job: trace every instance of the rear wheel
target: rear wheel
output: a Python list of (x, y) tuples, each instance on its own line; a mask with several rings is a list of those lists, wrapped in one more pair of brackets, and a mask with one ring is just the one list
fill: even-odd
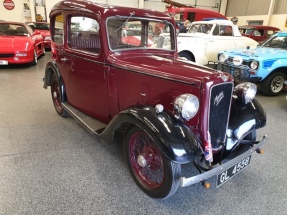
[(51, 94), (54, 106), (56, 111), (59, 115), (63, 117), (67, 116), (67, 114), (66, 110), (64, 110), (61, 103), (62, 99), (61, 86), (59, 82), (58, 77), (53, 73), (51, 81)]
[(180, 164), (173, 163), (163, 155), (159, 149), (156, 144), (157, 140), (145, 131), (135, 126), (128, 131), (124, 143), (124, 155), (131, 174), (138, 185), (146, 194), (153, 198), (167, 198), (175, 193), (179, 186), (180, 180), (181, 168)]
[(281, 72), (276, 72), (272, 74), (263, 81), (261, 87), (263, 89), (261, 89), (264, 94), (270, 96), (276, 96), (283, 90), (284, 82), (285, 78), (286, 80), (286, 76)]

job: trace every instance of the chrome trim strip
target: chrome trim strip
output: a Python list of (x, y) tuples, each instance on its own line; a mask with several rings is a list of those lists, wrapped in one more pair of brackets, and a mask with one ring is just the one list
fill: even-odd
[(181, 177), (180, 180), (180, 186), (183, 187), (189, 186), (203, 181), (208, 179), (214, 176), (219, 174), (230, 167), (234, 165), (246, 157), (250, 155), (259, 148), (266, 143), (267, 136), (265, 135), (261, 141), (253, 146), (252, 148), (242, 154), (227, 162), (219, 166), (201, 174), (191, 177), (187, 178), (185, 177)]

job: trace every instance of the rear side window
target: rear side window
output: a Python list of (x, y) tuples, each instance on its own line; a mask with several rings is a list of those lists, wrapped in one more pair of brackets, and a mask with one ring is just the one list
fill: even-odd
[(99, 25), (97, 20), (88, 17), (78, 16), (71, 16), (69, 20), (69, 29), (68, 33), (69, 43), (69, 47), (73, 49), (95, 53), (100, 53), (101, 47), (101, 45), (99, 33), (100, 30)]
[(63, 44), (64, 34), (64, 30), (63, 32), (64, 26), (64, 21), (63, 16), (64, 15), (60, 14), (56, 16), (55, 17), (53, 20), (51, 20), (53, 26), (51, 30), (52, 35), (52, 41), (57, 44)]

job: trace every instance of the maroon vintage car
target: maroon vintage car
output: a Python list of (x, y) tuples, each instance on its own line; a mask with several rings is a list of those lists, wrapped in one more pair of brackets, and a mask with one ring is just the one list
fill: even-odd
[(260, 43), (267, 39), (268, 38), (275, 33), (280, 31), (280, 29), (276, 27), (271, 26), (259, 25), (246, 25), (244, 26), (240, 26), (238, 27), (240, 32), (242, 35), (253, 39)]
[(23, 23), (16, 22), (0, 21), (0, 65), (17, 64), (24, 64), (29, 63), (32, 65), (36, 65), (39, 57), (45, 54), (43, 38), (39, 31), (33, 31), (30, 27)]
[[(251, 83), (243, 83), (234, 87), (232, 75), (204, 67), (179, 59), (177, 54), (175, 24), (172, 18), (160, 12), (141, 9), (112, 6), (81, 0), (71, 0), (58, 2), (52, 9), (50, 15), (53, 59), (46, 66), (44, 79), (44, 88), (51, 87), (51, 96), (57, 113), (61, 116), (71, 115), (87, 129), (105, 142), (112, 142), (115, 133), (123, 135), (124, 156), (132, 176), (140, 188), (152, 198), (166, 198), (172, 195), (179, 186), (185, 187), (199, 182), (206, 187), (210, 186), (208, 179), (217, 175), (217, 186), (221, 185), (248, 165), (253, 151), (261, 152), (260, 148), (266, 141), (266, 137), (256, 142), (256, 130), (266, 125), (266, 114), (256, 98), (256, 86)], [(126, 25), (138, 22), (140, 30), (139, 43), (133, 44), (122, 40)], [(188, 164), (200, 171), (195, 175), (181, 173), (182, 164)], [(156, 26), (165, 25), (167, 38), (156, 33)], [(155, 44), (149, 46), (148, 41), (151, 37)]]
[(50, 27), (49, 23), (43, 22), (27, 22), (25, 23), (35, 31), (36, 30), (40, 32), (43, 37), (44, 43), (44, 45), (46, 49), (50, 49), (51, 47), (51, 42), (50, 31)]

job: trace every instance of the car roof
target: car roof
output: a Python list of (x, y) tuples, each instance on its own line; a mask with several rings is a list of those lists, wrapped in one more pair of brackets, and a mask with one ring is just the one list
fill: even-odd
[(266, 29), (281, 30), (278, 28), (273, 26), (261, 25), (246, 25), (242, 26), (239, 26), (239, 28), (246, 28), (250, 29), (254, 28), (261, 29)]
[(116, 13), (119, 16), (131, 16), (132, 13), (134, 13), (133, 17), (134, 16), (143, 16), (152, 18), (163, 19), (171, 21), (173, 21), (173, 19), (168, 15), (162, 12), (157, 11), (155, 10), (143, 9), (126, 7), (116, 6), (106, 4), (98, 3), (92, 1), (86, 0), (71, 0), (67, 1), (63, 0), (55, 4), (50, 13), (50, 17), (53, 12), (65, 10), (71, 11), (75, 11), (79, 12), (95, 14), (96, 13), (102, 17), (100, 18), (106, 18), (111, 16), (115, 16)]
[(210, 24), (217, 24), (230, 25), (234, 25), (232, 21), (228, 20), (220, 19), (212, 19), (214, 20), (200, 21), (195, 21), (191, 23), (195, 23)]
[(287, 36), (287, 31), (281, 31), (275, 34), (278, 36)]
[(25, 23), (19, 22), (14, 22), (4, 21), (0, 21), (1, 25), (2, 23), (5, 24), (10, 24), (21, 25), (25, 25)]

